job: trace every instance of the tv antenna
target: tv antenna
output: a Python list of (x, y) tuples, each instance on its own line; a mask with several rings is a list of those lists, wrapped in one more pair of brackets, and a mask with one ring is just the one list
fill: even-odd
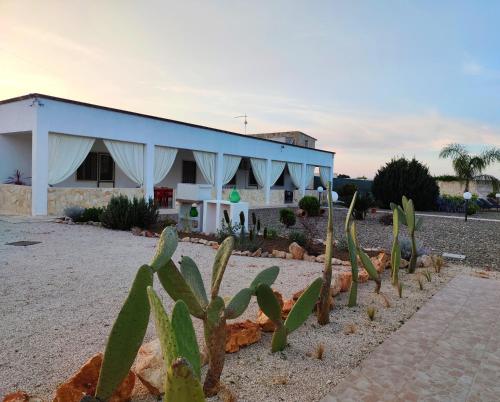
[(233, 117), (236, 118), (244, 118), (244, 131), (246, 135), (247, 133), (247, 127), (248, 121), (247, 122), (248, 115), (247, 117), (246, 112), (244, 115)]

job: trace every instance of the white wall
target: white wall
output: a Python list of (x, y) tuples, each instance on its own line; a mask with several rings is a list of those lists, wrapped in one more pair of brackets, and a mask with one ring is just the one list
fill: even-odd
[[(13, 134), (0, 134), (0, 183), (3, 183), (9, 176), (13, 175), (15, 170), (18, 168), (25, 177), (31, 177), (31, 154), (32, 140), (31, 133), (15, 133)], [(30, 184), (30, 179), (26, 181)]]

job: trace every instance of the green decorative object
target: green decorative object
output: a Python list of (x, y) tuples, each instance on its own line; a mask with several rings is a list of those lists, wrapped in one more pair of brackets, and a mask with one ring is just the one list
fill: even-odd
[(229, 197), (229, 201), (233, 203), (238, 203), (241, 199), (239, 192), (236, 190), (236, 186), (235, 185), (230, 193)]
[(198, 217), (199, 215), (197, 207), (198, 206), (194, 203), (193, 203), (190, 209), (189, 214), (190, 217)]

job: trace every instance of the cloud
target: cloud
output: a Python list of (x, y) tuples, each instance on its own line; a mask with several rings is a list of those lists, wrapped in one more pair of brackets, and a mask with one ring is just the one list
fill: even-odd
[(485, 70), (483, 66), (478, 63), (474, 61), (467, 61), (469, 62), (464, 62), (462, 66), (462, 70), (464, 74), (469, 75), (477, 76), (483, 74)]

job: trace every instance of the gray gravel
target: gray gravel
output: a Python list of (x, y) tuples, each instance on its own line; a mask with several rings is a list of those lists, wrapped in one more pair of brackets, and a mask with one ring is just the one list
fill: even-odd
[[(466, 264), (500, 270), (500, 220), (494, 222), (488, 221), (465, 220), (431, 216), (423, 216), (424, 222), (422, 228), (417, 234), (417, 240), (432, 253), (441, 253), (446, 252), (466, 255)], [(366, 247), (384, 247), (389, 248), (392, 240), (392, 226), (384, 226), (378, 221), (385, 212), (378, 212), (374, 214), (369, 213), (364, 221), (356, 221), (360, 243)], [(285, 234), (291, 230), (302, 230), (299, 218), (296, 225), (287, 231), (279, 222), (279, 209), (267, 209), (255, 210), (256, 214), (261, 220), (263, 226), (275, 227)], [(334, 209), (334, 235), (337, 240), (343, 235), (346, 209)], [(325, 239), (326, 227), (326, 217), (310, 218), (310, 226), (314, 228), (316, 232), (315, 236)], [(495, 219), (499, 216), (495, 212), (480, 213), (476, 216), (482, 218)], [(403, 237), (406, 232), (404, 226), (402, 232)]]
[[(13, 390), (21, 389), (48, 399), (58, 384), (66, 379), (86, 360), (95, 353), (103, 350), (108, 333), (139, 265), (150, 260), (157, 240), (90, 226), (71, 226), (44, 222), (10, 223), (0, 220), (0, 311), (2, 319), (0, 330), (0, 397)], [(239, 401), (316, 401), (328, 393), (355, 366), (455, 274), (469, 268), (454, 266), (445, 268), (441, 276), (434, 275), (431, 283), (425, 283), (425, 291), (418, 290), (414, 276), (401, 275), (405, 286), (403, 299), (399, 299), (387, 280), (388, 271), (384, 276), (383, 290), (393, 307), (384, 308), (382, 298), (373, 294), (373, 282), (360, 286), (359, 307), (351, 309), (345, 308), (347, 294), (340, 295), (331, 316), (332, 324), (318, 328), (313, 317), (289, 337), (290, 347), (282, 353), (270, 354), (270, 335), (264, 335), (261, 342), (228, 356), (222, 380), (238, 395)], [(275, 286), (287, 298), (321, 274), (322, 265), (300, 261), (242, 257), (232, 257), (221, 290), (222, 295), (231, 295), (248, 284), (259, 270), (277, 263), (282, 270)], [(209, 279), (214, 252), (210, 247), (181, 242), (175, 256), (176, 260), (183, 253), (189, 254), (198, 262), (205, 281)], [(33, 240), (42, 243), (27, 247), (5, 246), (6, 241)], [(366, 318), (367, 305), (374, 305), (378, 310), (376, 321), (371, 322)], [(320, 343), (325, 347), (324, 360), (318, 360), (311, 355)], [(253, 300), (250, 308), (242, 318), (254, 318), (258, 309)], [(356, 325), (356, 334), (344, 335), (344, 327), (351, 323)], [(194, 320), (199, 336), (202, 329), (199, 320)], [(146, 339), (150, 340), (154, 334), (151, 324)], [(167, 308), (172, 309), (172, 302), (164, 297)]]

